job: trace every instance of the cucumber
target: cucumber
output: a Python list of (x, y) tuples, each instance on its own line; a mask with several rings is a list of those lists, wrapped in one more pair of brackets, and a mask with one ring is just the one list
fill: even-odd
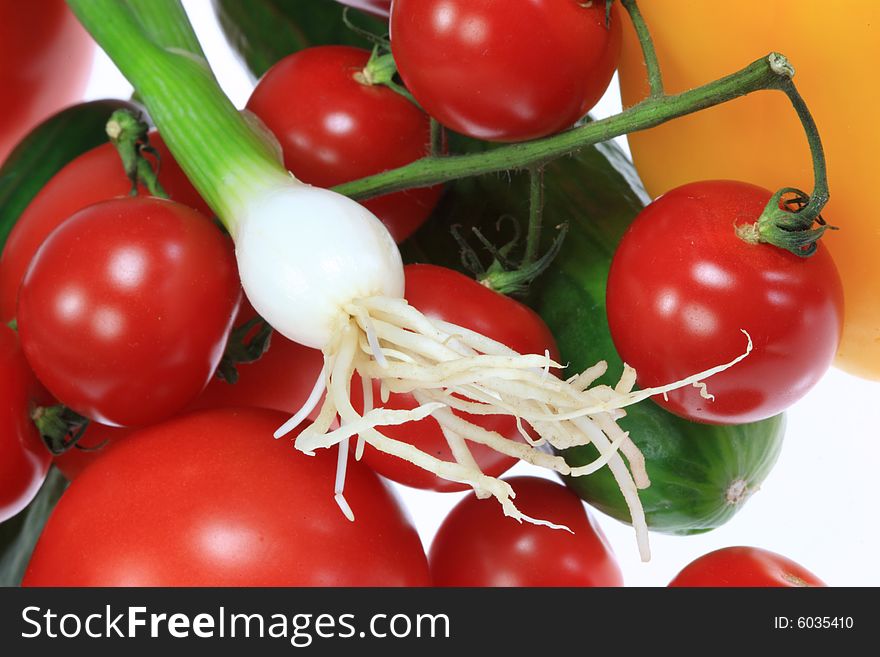
[[(622, 370), (622, 361), (613, 347), (605, 311), (605, 289), (610, 261), (623, 233), (647, 200), (632, 164), (616, 146), (607, 144), (581, 150), (578, 154), (552, 162), (546, 169), (545, 214), (546, 240), (552, 239), (552, 225), (567, 222), (570, 228), (563, 249), (551, 267), (537, 280), (527, 300), (541, 315), (556, 337), (563, 362), (570, 362), (570, 371), (581, 371), (601, 359), (609, 362), (608, 382), (615, 383)], [(766, 478), (780, 453), (785, 422), (782, 416), (742, 426), (710, 426), (682, 420), (648, 400), (627, 409), (628, 415), (620, 423), (644, 453), (652, 486), (640, 493), (650, 530), (674, 534), (692, 534), (708, 531), (727, 522)], [(453, 223), (461, 224), (461, 233), (467, 235), (475, 226), (498, 245), (506, 240), (496, 236), (495, 225), (501, 215), (512, 215), (526, 221), (528, 209), (528, 179), (523, 175), (482, 177), (454, 183), (429, 221), (403, 248), (407, 261), (431, 262), (461, 269), (459, 249), (449, 230)], [(622, 496), (607, 467), (589, 476), (565, 480), (567, 485), (590, 504), (623, 522), (629, 522), (629, 513)], [(582, 465), (598, 456), (594, 447), (588, 446), (564, 451), (565, 459), (572, 465)]]
[[(350, 45), (366, 48), (372, 45), (342, 22), (342, 16), (345, 8), (334, 0), (237, 0), (214, 0), (214, 9), (227, 40), (242, 58), (250, 71), (257, 78), (261, 76), (275, 63), (284, 57), (307, 47), (321, 45)], [(365, 13), (352, 12), (353, 23), (378, 36), (388, 32), (388, 23)]]
[(138, 107), (126, 101), (112, 99), (95, 101), (74, 105), (52, 116), (36, 127), (19, 143), (0, 167), (0, 252), (19, 216), (37, 193), (54, 174), (79, 155), (107, 141), (105, 125), (114, 110), (124, 108), (140, 112)]

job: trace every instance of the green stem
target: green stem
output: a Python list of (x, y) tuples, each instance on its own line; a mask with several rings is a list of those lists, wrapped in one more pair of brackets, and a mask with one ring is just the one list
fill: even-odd
[(521, 169), (543, 164), (582, 148), (626, 134), (651, 128), (673, 119), (705, 109), (760, 90), (780, 89), (789, 77), (779, 72), (778, 62), (786, 59), (776, 53), (755, 61), (737, 72), (678, 95), (647, 99), (618, 114), (544, 139), (504, 146), (485, 152), (439, 158), (428, 157), (399, 168), (340, 185), (334, 188), (338, 192), (360, 199), (367, 198), (414, 187), (424, 187), (462, 178), (507, 170)]
[(444, 128), (437, 120), (430, 116), (430, 156), (437, 157), (441, 156), (443, 154), (444, 132)]
[[(69, 4), (79, 19), (133, 85), (147, 104), (151, 116), (178, 163), (207, 203), (212, 207), (231, 234), (236, 235), (236, 218), (248, 199), (253, 198), (255, 184), (269, 184), (287, 177), (271, 149), (247, 123), (224, 94), (204, 61), (189, 54), (165, 50), (147, 35), (129, 5), (113, 0), (69, 0)], [(178, 0), (149, 0), (167, 8), (179, 7)], [(180, 14), (180, 20), (185, 21), (185, 15)]]
[(813, 255), (817, 249), (817, 243), (827, 229), (834, 228), (826, 224), (820, 213), (829, 199), (829, 191), (824, 150), (816, 124), (806, 104), (791, 79), (795, 72), (786, 60), (776, 63), (785, 78), (780, 88), (788, 97), (802, 125), (810, 148), (814, 180), (812, 193), (808, 194), (799, 189), (788, 187), (778, 190), (772, 197), (755, 223), (742, 225), (737, 228), (737, 234), (747, 242), (770, 244), (803, 258)]
[(163, 48), (171, 48), (191, 53), (205, 59), (204, 52), (181, 4), (177, 2), (165, 2), (154, 0), (124, 0), (129, 6), (141, 25), (154, 43)]
[(814, 180), (813, 189), (809, 202), (800, 212), (814, 219), (818, 217), (830, 196), (824, 150), (816, 123), (805, 102), (791, 79), (787, 77), (780, 88), (789, 98), (801, 122), (807, 138), (811, 154)]
[(534, 263), (537, 257), (541, 234), (544, 204), (544, 168), (540, 166), (532, 166), (529, 171), (530, 181), (529, 220), (526, 241), (525, 251), (521, 265), (523, 269)]
[(106, 132), (120, 157), (127, 176), (132, 184), (130, 196), (138, 196), (138, 185), (143, 185), (151, 196), (168, 199), (168, 195), (159, 182), (157, 172), (159, 164), (155, 169), (143, 154), (147, 152), (159, 159), (158, 152), (149, 145), (149, 126), (145, 121), (128, 110), (115, 110), (106, 124)]
[(639, 9), (636, 0), (621, 0), (622, 5), (627, 10), (641, 46), (650, 88), (650, 97), (655, 98), (664, 96), (664, 89), (661, 72), (654, 45), (649, 30)]

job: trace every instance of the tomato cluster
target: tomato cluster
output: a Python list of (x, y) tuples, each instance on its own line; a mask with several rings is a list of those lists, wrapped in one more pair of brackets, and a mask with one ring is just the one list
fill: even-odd
[[(157, 198), (130, 183), (111, 144), (84, 153), (57, 172), (20, 216), (0, 256), (0, 320), (17, 328), (0, 327), (0, 523), (21, 511), (35, 496), (54, 458), (45, 445), (48, 431), (70, 431), (62, 445), (78, 444), (54, 460), (73, 483), (48, 521), (23, 580), (28, 586), (328, 586), (621, 586), (624, 579), (604, 535), (577, 496), (561, 484), (525, 476), (511, 479), (521, 511), (573, 531), (512, 522), (494, 505), (469, 494), (447, 515), (427, 555), (411, 522), (380, 476), (413, 487), (445, 492), (468, 488), (368, 446), (348, 468), (345, 494), (357, 520), (345, 520), (330, 494), (337, 461), (325, 452), (311, 459), (267, 437), (306, 401), (325, 367), (325, 356), (266, 330), (242, 294), (232, 244), (155, 131), (148, 137), (161, 163), (157, 176), (169, 198)], [(603, 95), (616, 68), (622, 34), (618, 6), (565, 0), (533, 0), (512, 12), (495, 0), (359, 0), (346, 3), (390, 18), (390, 49), (400, 77), (374, 79), (382, 54), (345, 46), (314, 46), (282, 58), (260, 80), (246, 106), (276, 138), (286, 167), (302, 182), (327, 188), (445, 154), (441, 129), (490, 142), (521, 142), (545, 137), (575, 127)], [(673, 413), (696, 422), (738, 424), (763, 420), (784, 411), (814, 385), (831, 363), (841, 334), (843, 298), (834, 263), (822, 245), (810, 259), (745, 239), (739, 227), (756, 222), (772, 198), (769, 191), (736, 181), (703, 181), (672, 190), (647, 207), (624, 235), (614, 257), (607, 284), (608, 323), (618, 353), (637, 370), (640, 387), (664, 386), (731, 360), (753, 345), (744, 361), (706, 380), (713, 397), (699, 385), (675, 389), (656, 401)], [(425, 315), (470, 329), (520, 352), (560, 357), (552, 332), (533, 309), (458, 272), (430, 264), (407, 265), (405, 300)], [(733, 548), (705, 556), (683, 570), (670, 586), (823, 585), (814, 575), (779, 555), (755, 549)], [(410, 237), (441, 204), (442, 187), (429, 185), (363, 201), (399, 243)], [(429, 418), (383, 429), (384, 434), (447, 462), (457, 460), (439, 424)], [(532, 429), (507, 415), (457, 415), (512, 442), (529, 440)], [(516, 459), (475, 443), (469, 449), (480, 472), (498, 478), (514, 465)], [(389, 409), (411, 410), (420, 405), (412, 394), (388, 393), (375, 381), (372, 396)], [(88, 426), (46, 428), (38, 421), (49, 407), (64, 407)], [(360, 379), (355, 375), (349, 397), (359, 414), (366, 405)], [(259, 351), (231, 367), (228, 358), (249, 343)]]

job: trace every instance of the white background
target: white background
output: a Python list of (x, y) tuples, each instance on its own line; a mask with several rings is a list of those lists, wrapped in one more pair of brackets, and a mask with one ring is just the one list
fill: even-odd
[[(811, 393), (790, 410), (785, 443), (779, 462), (763, 486), (730, 523), (706, 535), (687, 537), (651, 536), (652, 562), (644, 564), (639, 561), (632, 529), (595, 512), (616, 553), (627, 585), (664, 585), (689, 561), (711, 550), (730, 545), (753, 545), (782, 553), (808, 568), (831, 585), (880, 585), (880, 535), (877, 504), (880, 499), (877, 468), (880, 463), (880, 383), (865, 382), (833, 369)], [(238, 107), (244, 106), (254, 82), (224, 42), (207, 0), (184, 0), (209, 59), (224, 89)], [(446, 513), (464, 494), (432, 493), (397, 487), (427, 547)], [(128, 97), (132, 89), (107, 58), (99, 51), (87, 93), (87, 98)], [(593, 114), (601, 117), (620, 110), (620, 101), (615, 82)], [(510, 474), (548, 475), (534, 468), (520, 463)]]

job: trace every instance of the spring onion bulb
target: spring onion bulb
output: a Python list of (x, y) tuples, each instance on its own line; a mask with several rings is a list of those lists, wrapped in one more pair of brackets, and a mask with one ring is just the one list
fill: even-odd
[[(548, 354), (520, 354), (472, 330), (428, 318), (405, 302), (402, 257), (384, 225), (361, 205), (337, 193), (303, 184), (282, 168), (273, 149), (225, 98), (205, 61), (196, 54), (164, 48), (153, 22), (138, 21), (137, 5), (111, 0), (69, 0), (78, 17), (137, 89), (177, 161), (234, 238), (243, 289), (254, 307), (274, 328), (291, 340), (323, 350), (324, 369), (305, 407), (278, 431), (278, 437), (294, 429), (325, 397), (315, 421), (295, 436), (294, 447), (307, 454), (338, 445), (338, 466), (334, 492), (337, 503), (351, 521), (355, 517), (343, 494), (350, 439), (357, 437), (356, 457), (360, 457), (366, 444), (451, 480), (471, 485), (480, 497), (495, 497), (505, 514), (517, 520), (557, 526), (525, 515), (514, 504), (515, 493), (507, 483), (480, 472), (468, 445), (477, 443), (569, 476), (585, 476), (606, 465), (612, 471), (629, 507), (643, 560), (649, 557), (646, 521), (637, 490), (649, 486), (644, 458), (627, 433), (617, 426), (626, 406), (677, 387), (694, 384), (743, 358), (664, 387), (634, 392), (635, 373), (628, 367), (615, 387), (594, 383), (605, 371), (604, 363), (564, 380), (547, 373), (563, 368)], [(430, 417), (440, 424), (455, 459), (445, 462), (382, 433), (382, 428)], [(463, 419), (464, 415), (512, 415), (527, 441), (520, 444)], [(596, 462), (572, 469), (561, 457), (541, 451), (544, 446), (560, 449), (592, 443), (600, 453)], [(382, 408), (390, 393), (412, 393), (420, 405), (409, 411)], [(350, 386), (356, 372), (364, 384), (365, 409), (360, 414), (350, 403)], [(372, 381), (380, 382), (381, 400), (372, 399)], [(164, 15), (152, 4), (152, 18)], [(151, 0), (176, 6), (178, 0)], [(529, 436), (526, 425), (539, 437)]]

